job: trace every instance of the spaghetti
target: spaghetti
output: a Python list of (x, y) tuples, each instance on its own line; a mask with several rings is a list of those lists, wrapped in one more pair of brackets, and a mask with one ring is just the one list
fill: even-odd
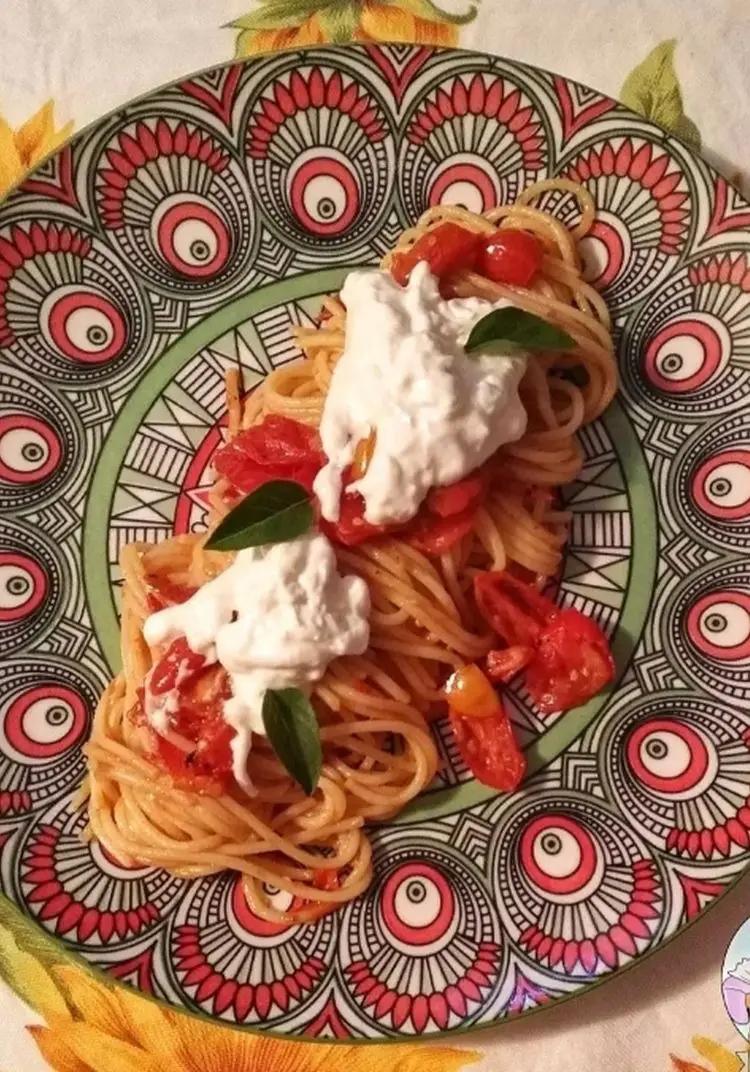
[[(249, 905), (262, 918), (278, 921), (307, 920), (362, 893), (372, 877), (366, 823), (392, 817), (428, 785), (436, 771), (437, 755), (427, 724), (443, 700), (442, 686), (451, 672), (485, 657), (496, 642), (473, 597), (473, 578), (481, 571), (518, 567), (541, 581), (558, 571), (569, 517), (556, 503), (555, 489), (575, 478), (583, 462), (575, 432), (604, 411), (617, 386), (608, 313), (602, 299), (582, 278), (576, 243), (590, 228), (595, 214), (589, 193), (566, 180), (550, 180), (527, 189), (516, 204), (479, 216), (457, 208), (432, 208), (382, 262), (385, 269), (429, 232), (449, 220), (478, 235), (519, 229), (536, 236), (543, 249), (540, 272), (530, 287), (496, 282), (470, 269), (451, 279), (456, 296), (506, 300), (567, 332), (576, 345), (569, 352), (532, 354), (519, 390), (529, 421), (524, 437), (501, 448), (488, 465), (489, 485), (470, 532), (439, 557), (426, 555), (397, 533), (337, 551), (340, 569), (366, 579), (372, 599), (368, 653), (335, 660), (312, 694), (324, 750), (324, 766), (316, 792), (309, 797), (293, 782), (262, 737), (254, 744), (247, 767), (258, 794), (249, 798), (238, 786), (178, 785), (154, 756), (153, 733), (142, 715), (142, 686), (159, 653), (149, 650), (142, 631), (156, 594), (167, 599), (200, 586), (227, 566), (229, 555), (205, 550), (201, 536), (177, 536), (158, 545), (130, 545), (123, 550), (122, 671), (101, 697), (88, 750), (90, 831), (122, 861), (154, 864), (186, 878), (228, 869), (241, 872)], [(344, 344), (346, 310), (336, 297), (325, 299), (320, 326), (295, 332), (305, 360), (273, 371), (256, 391), (243, 398), (238, 374), (227, 377), (229, 439), (274, 413), (315, 428), (319, 423), (331, 375)], [(574, 195), (580, 207), (579, 222), (570, 230), (535, 204), (549, 190)], [(214, 522), (226, 513), (232, 489), (221, 476), (210, 494)], [(201, 702), (217, 701), (209, 676)], [(177, 749), (187, 745), (174, 734)]]

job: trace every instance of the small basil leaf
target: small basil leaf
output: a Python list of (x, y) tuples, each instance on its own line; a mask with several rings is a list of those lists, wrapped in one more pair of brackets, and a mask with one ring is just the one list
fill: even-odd
[(313, 525), (314, 515), (308, 491), (301, 485), (293, 481), (274, 480), (261, 485), (240, 501), (220, 523), (205, 544), (206, 549), (222, 551), (239, 550), (244, 548), (289, 541), (309, 531)]
[(266, 734), (273, 749), (283, 766), (309, 796), (316, 788), (322, 767), (322, 751), (317, 718), (308, 698), (297, 688), (265, 691), (262, 709), (262, 716)]
[(471, 355), (477, 352), (502, 355), (517, 350), (539, 351), (556, 350), (568, 350), (575, 347), (575, 342), (567, 333), (537, 316), (515, 307), (511, 306), (491, 311), (472, 328), (465, 346), (466, 353)]

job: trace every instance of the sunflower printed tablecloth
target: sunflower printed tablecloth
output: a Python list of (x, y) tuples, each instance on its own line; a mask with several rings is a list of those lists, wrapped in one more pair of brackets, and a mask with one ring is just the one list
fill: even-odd
[[(198, 69), (238, 57), (321, 42), (394, 41), (479, 48), (554, 70), (610, 94), (685, 139), (748, 195), (750, 191), (750, 72), (750, 9), (746, 0), (567, 0), (210, 0), (94, 0), (5, 0), (0, 9), (3, 62), (0, 71), (0, 196), (74, 131), (141, 93)], [(603, 1068), (633, 1072), (736, 1072), (746, 1066), (745, 1044), (724, 1011), (720, 968), (730, 938), (750, 912), (750, 880), (745, 880), (707, 917), (676, 939), (667, 950), (598, 988), (546, 1012), (496, 1030), (452, 1037), (445, 1042), (368, 1046), (308, 1044), (247, 1035), (169, 1011), (84, 970), (4, 902), (0, 908), (0, 1072), (164, 1072), (449, 1072), (471, 1066), (490, 1072), (598, 1072)]]

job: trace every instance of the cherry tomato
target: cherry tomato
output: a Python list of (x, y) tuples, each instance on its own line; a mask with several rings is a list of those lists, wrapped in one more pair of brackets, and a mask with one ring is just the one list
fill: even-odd
[(456, 714), (464, 716), (485, 717), (495, 715), (502, 706), (499, 696), (486, 676), (476, 664), (467, 664), (452, 674), (444, 686), (443, 692), (452, 711)]
[(430, 512), (440, 517), (445, 518), (460, 514), (477, 505), (484, 495), (485, 487), (485, 479), (480, 473), (474, 473), (469, 476), (450, 485), (434, 488), (428, 493), (425, 505)]
[(532, 649), (532, 657), (526, 662), (526, 685), (533, 700), (543, 713), (571, 708), (587, 701), (614, 677), (614, 663), (606, 636), (593, 620), (575, 609), (562, 609), (535, 589), (507, 571), (483, 573), (475, 577), (474, 589), (478, 607), (487, 621), (510, 647), (507, 651), (492, 652), (488, 657), (488, 671), (492, 677), (502, 676), (502, 658), (510, 664), (520, 655), (510, 653), (519, 647)]
[(147, 602), (148, 608), (152, 613), (166, 607), (183, 603), (197, 591), (196, 587), (173, 582), (168, 578), (157, 578), (149, 576), (146, 580), (147, 586)]
[(432, 273), (441, 280), (462, 270), (475, 268), (483, 237), (452, 222), (446, 222), (437, 226), (425, 234), (407, 251), (395, 254), (391, 264), (391, 275), (402, 286), (406, 284), (414, 267), (420, 262), (426, 261)]
[(535, 236), (525, 231), (513, 229), (503, 229), (497, 231), (485, 241), (478, 258), (478, 272), (495, 282), (524, 287), (529, 286), (541, 269), (543, 254), (543, 246)]
[(534, 648), (520, 645), (514, 645), (504, 649), (491, 650), (486, 656), (487, 673), (493, 681), (501, 683), (508, 683), (517, 673), (528, 665), (534, 656)]
[(559, 612), (540, 632), (534, 657), (526, 671), (526, 686), (534, 702), (543, 713), (569, 709), (586, 702), (613, 679), (615, 667), (607, 638), (594, 621), (575, 609), (566, 609)]
[(182, 699), (179, 708), (173, 717), (174, 729), (184, 737), (195, 742), (195, 748), (188, 753), (160, 735), (155, 735), (156, 752), (162, 764), (180, 786), (194, 790), (215, 795), (225, 790), (230, 780), (232, 768), (231, 742), (235, 732), (223, 720), (219, 706), (215, 703), (200, 703)]
[(515, 740), (510, 720), (501, 702), (495, 714), (487, 716), (464, 716), (450, 710), (449, 717), (455, 740), (464, 762), (478, 780), (484, 784), (505, 792), (510, 792), (518, 786), (526, 772), (526, 761)]
[(203, 655), (194, 652), (189, 648), (185, 637), (179, 637), (172, 642), (164, 655), (153, 667), (148, 682), (149, 692), (155, 695), (160, 695), (172, 691), (178, 684), (182, 685), (204, 667), (206, 661)]
[(436, 557), (447, 552), (472, 530), (475, 517), (475, 509), (471, 508), (462, 513), (447, 517), (438, 517), (422, 509), (417, 516), (403, 531), (403, 537), (409, 544), (426, 555)]
[(334, 868), (321, 868), (313, 871), (312, 878), (312, 884), (318, 889), (328, 891), (333, 891), (339, 889), (340, 885), (338, 870)]
[(508, 645), (535, 646), (543, 626), (551, 616), (558, 612), (557, 604), (540, 593), (532, 586), (514, 576), (508, 570), (479, 573), (474, 580), (474, 592), (479, 610), (488, 623)]
[(353, 492), (344, 492), (341, 498), (339, 519), (335, 522), (321, 520), (321, 528), (332, 541), (349, 547), (356, 546), (368, 540), (381, 536), (391, 530), (391, 526), (371, 524), (365, 520), (364, 515), (365, 504), (361, 495)]
[(284, 416), (270, 415), (259, 424), (242, 431), (234, 438), (215, 452), (212, 463), (217, 474), (224, 476), (237, 491), (247, 493), (270, 480), (277, 479), (294, 480), (312, 491), (312, 482), (325, 461), (316, 430)]

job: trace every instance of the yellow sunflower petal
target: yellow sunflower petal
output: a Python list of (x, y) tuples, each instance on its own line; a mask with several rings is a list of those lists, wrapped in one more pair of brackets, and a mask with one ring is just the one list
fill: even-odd
[(711, 1062), (715, 1072), (740, 1072), (743, 1067), (743, 1062), (736, 1054), (717, 1042), (707, 1037), (695, 1036), (691, 1040), (692, 1046), (701, 1057)]
[(455, 25), (415, 17), (415, 34), (414, 41), (421, 44), (455, 46), (458, 42), (458, 31)]
[(384, 6), (377, 0), (367, 0), (362, 8), (360, 22), (362, 31), (374, 40), (380, 40), (398, 42), (414, 42), (416, 38), (416, 20), (412, 14), (395, 6), (388, 5)]
[[(9, 929), (2, 927), (0, 931), (0, 967), (3, 977), (22, 999), (49, 1021), (55, 1018), (70, 1019), (70, 1014), (63, 995), (58, 989), (54, 981), (39, 961), (20, 947)], [(0, 148), (0, 161), (3, 152)]]
[(29, 168), (33, 167), (42, 159), (53, 152), (71, 136), (74, 128), (74, 123), (72, 120), (65, 124), (58, 132), (53, 132), (50, 136), (40, 143), (30, 157), (28, 163)]
[(481, 1059), (481, 1054), (475, 1051), (429, 1046), (422, 1043), (387, 1046), (365, 1046), (319, 1045), (302, 1049), (297, 1043), (269, 1038), (257, 1039), (256, 1061), (258, 1069), (273, 1068), (274, 1072), (456, 1072)]
[(54, 134), (54, 102), (50, 99), (37, 110), (17, 131), (15, 135), (16, 145), (22, 160), (27, 166), (40, 145), (44, 144)]
[(74, 965), (54, 967), (53, 975), (60, 983), (69, 1003), (75, 1010), (81, 1020), (117, 1038), (128, 1040), (130, 1031), (129, 1021), (122, 1012), (116, 991), (97, 977)]
[(65, 1040), (64, 1032), (40, 1026), (31, 1026), (26, 1028), (32, 1036), (43, 1058), (55, 1072), (91, 1072), (91, 1065), (80, 1060)]
[[(160, 1005), (139, 995), (134, 991), (125, 987), (119, 987), (115, 993), (121, 1015), (126, 1025), (123, 1037), (140, 1046), (156, 1059), (162, 1062), (169, 1059), (175, 1047), (179, 1032), (175, 1030), (174, 1023), (178, 1018)], [(193, 1021), (186, 1017), (179, 1017), (179, 1020)]]
[(61, 1025), (60, 1030), (50, 1029), (57, 1045), (67, 1054), (77, 1058), (86, 1072), (90, 1069), (94, 1072), (165, 1072), (164, 1068), (152, 1057), (139, 1047), (116, 1038), (88, 1024), (77, 1022)]
[(4, 195), (7, 191), (21, 179), (26, 170), (16, 145), (13, 131), (4, 120), (0, 118), (0, 198)]

